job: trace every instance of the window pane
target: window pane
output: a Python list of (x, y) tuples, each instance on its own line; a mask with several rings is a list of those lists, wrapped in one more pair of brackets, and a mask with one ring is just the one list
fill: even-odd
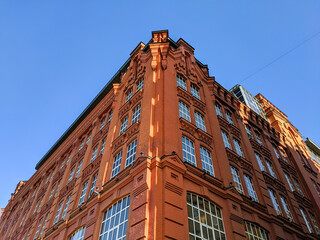
[(70, 237), (70, 240), (83, 240), (85, 231), (85, 229), (87, 228), (83, 227), (79, 229)]
[(215, 109), (218, 116), (223, 117), (223, 116), (220, 105), (216, 103), (215, 105)]
[(234, 139), (233, 140), (233, 141), (237, 154), (243, 157), (244, 157), (241, 147), (240, 142), (238, 140)]
[(191, 92), (192, 96), (197, 97), (195, 98), (200, 99), (199, 89), (193, 84), (191, 86)]
[(231, 167), (230, 166), (232, 175), (236, 190), (240, 193), (243, 194), (243, 189), (240, 177), (237, 169), (232, 166)]
[(199, 112), (195, 111), (195, 118), (196, 126), (201, 129), (201, 130), (206, 131), (206, 129), (204, 119), (203, 117)]
[(182, 118), (186, 119), (187, 121), (191, 121), (190, 119), (190, 115), (189, 108), (186, 104), (180, 101), (179, 102), (179, 116)]
[(182, 139), (183, 158), (183, 160), (195, 166), (196, 166), (196, 163), (195, 154), (193, 142), (189, 139), (183, 136)]
[(272, 189), (268, 189), (269, 194), (273, 204), (273, 206), (277, 214), (282, 216), (283, 215), (279, 205), (277, 199), (275, 195), (275, 193)]
[(183, 88), (181, 89), (187, 90), (186, 83), (186, 81), (179, 75), (177, 75), (177, 86)]
[(222, 130), (221, 131), (221, 135), (222, 133), (223, 140), (225, 147), (231, 149), (231, 147), (227, 133)]
[(127, 167), (132, 164), (133, 164), (135, 160), (136, 150), (137, 144), (137, 140), (135, 140), (128, 146), (127, 153), (125, 167)]
[(259, 226), (249, 222), (245, 221), (245, 231), (247, 238), (247, 239), (262, 240), (269, 240), (268, 233), (267, 231)]
[(251, 177), (245, 174), (244, 173), (244, 177), (245, 181), (249, 196), (251, 197), (252, 201), (254, 201), (258, 202), (258, 200), (254, 187)]
[(138, 90), (143, 89), (144, 79), (142, 79), (138, 82), (137, 86), (136, 91), (140, 91)]
[(118, 153), (114, 159), (113, 167), (112, 170), (111, 174), (111, 178), (115, 177), (120, 171), (121, 160), (122, 156), (122, 151)]
[(126, 131), (127, 127), (128, 120), (128, 116), (126, 116), (122, 121), (120, 129), (120, 135)]
[(205, 172), (213, 176), (214, 176), (214, 172), (213, 169), (211, 156), (209, 152), (205, 148), (201, 147), (200, 148), (200, 152), (202, 164), (202, 167)]
[(138, 106), (134, 109), (132, 119), (132, 123), (130, 124), (134, 124), (134, 123), (139, 121), (140, 119), (140, 115), (141, 105)]

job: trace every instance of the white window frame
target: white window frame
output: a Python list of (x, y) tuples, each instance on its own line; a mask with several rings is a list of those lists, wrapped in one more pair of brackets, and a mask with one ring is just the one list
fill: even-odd
[(230, 167), (234, 183), (236, 189), (239, 193), (244, 194), (243, 188), (239, 173), (237, 169), (235, 167), (231, 166)]
[(83, 240), (85, 231), (86, 229), (86, 227), (82, 227), (77, 230), (71, 235), (70, 240)]
[(283, 216), (283, 214), (279, 204), (275, 193), (272, 189), (268, 188), (268, 190), (271, 200), (273, 204), (273, 206), (277, 214), (278, 215)]
[(89, 193), (89, 199), (91, 196), (94, 192), (95, 187), (98, 175), (98, 173), (96, 173), (93, 178), (92, 181)]
[(184, 161), (190, 163), (192, 165), (196, 166), (196, 159), (194, 145), (193, 141), (192, 141), (188, 138), (184, 136), (182, 136), (182, 141), (183, 159)]
[(61, 211), (63, 204), (63, 200), (59, 205), (55, 218), (54, 217), (53, 225), (57, 223), (59, 219)]
[(61, 217), (62, 220), (65, 220), (65, 218), (69, 205), (71, 198), (71, 194), (67, 199), (66, 204), (65, 202), (65, 206)]
[(136, 139), (133, 141), (128, 145), (126, 157), (125, 168), (131, 165), (135, 162), (136, 151), (137, 145), (137, 139)]
[(88, 181), (83, 185), (81, 193), (79, 200), (78, 206), (81, 206), (84, 202), (85, 198), (88, 185)]
[(277, 178), (272, 165), (271, 161), (267, 160), (265, 161), (269, 172), (272, 177)]
[(139, 121), (140, 120), (141, 104), (139, 104), (133, 111), (131, 125), (135, 124), (134, 123)]
[(143, 89), (144, 81), (143, 77), (142, 80), (141, 78), (137, 84), (136, 92), (140, 90), (141, 89)]
[(202, 169), (207, 173), (212, 176), (214, 176), (214, 171), (212, 161), (211, 155), (209, 151), (205, 148), (204, 147), (200, 147), (200, 153), (202, 164)]
[(83, 162), (83, 160), (79, 163), (75, 177), (76, 178), (77, 178), (80, 172)]
[(264, 229), (257, 225), (250, 222), (245, 221), (245, 232), (247, 236), (247, 239), (265, 240), (269, 240), (268, 232)]
[(177, 75), (177, 86), (180, 87), (186, 91), (187, 91), (187, 89), (186, 80), (178, 74)]
[(221, 130), (222, 138), (223, 138), (224, 146), (227, 148), (232, 149), (231, 146), (228, 135), (224, 130)]
[(114, 159), (111, 175), (111, 179), (118, 175), (118, 174), (120, 171), (121, 163), (122, 155), (122, 151), (120, 151), (114, 158)]
[(232, 114), (229, 110), (225, 110), (226, 120), (227, 118), (228, 123), (234, 125), (233, 119), (232, 118)]
[(265, 166), (264, 165), (261, 157), (260, 154), (259, 154), (255, 152), (255, 156), (258, 163), (259, 167), (261, 171), (265, 171)]
[(221, 106), (217, 103), (215, 103), (215, 108), (217, 115), (218, 116), (223, 117), (223, 112), (222, 114)]
[(123, 118), (121, 122), (120, 133), (119, 135), (123, 134), (127, 129), (128, 117), (127, 115), (125, 118)]
[(206, 132), (206, 128), (204, 118), (202, 114), (197, 111), (194, 112), (195, 116), (195, 122), (197, 127)]
[(254, 186), (252, 179), (249, 175), (245, 174), (243, 174), (246, 185), (248, 193), (252, 200), (252, 201), (259, 202), (258, 199)]
[(233, 137), (233, 141), (236, 152), (239, 156), (244, 157), (244, 156), (243, 152), (241, 148), (241, 144), (240, 141), (234, 138)]
[(189, 106), (187, 106), (184, 102), (180, 101), (179, 102), (179, 117), (182, 118), (183, 118), (190, 122), (191, 120), (190, 115), (190, 111)]
[(129, 101), (132, 97), (133, 93), (133, 89), (131, 88), (126, 94), (126, 98), (125, 102)]
[(94, 160), (95, 161), (97, 154), (98, 149), (98, 145), (94, 148), (90, 162), (91, 164)]
[(191, 92), (192, 96), (193, 96), (198, 99), (200, 100), (200, 97), (199, 88), (193, 84), (191, 84)]

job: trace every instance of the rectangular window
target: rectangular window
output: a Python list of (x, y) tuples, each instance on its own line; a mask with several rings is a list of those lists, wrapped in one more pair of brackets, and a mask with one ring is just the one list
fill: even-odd
[(127, 93), (126, 96), (126, 102), (130, 100), (132, 96), (133, 91), (132, 87)]
[(89, 199), (90, 197), (94, 192), (95, 187), (97, 179), (98, 174), (95, 174), (92, 181), (89, 193)]
[(245, 174), (244, 173), (244, 177), (245, 181), (249, 196), (251, 197), (252, 201), (254, 201), (258, 202), (258, 200), (254, 187), (251, 177)]
[(277, 148), (274, 144), (272, 144), (273, 148), (275, 154), (278, 159), (280, 158)]
[(247, 125), (245, 125), (245, 128), (248, 135), (249, 139), (253, 139), (253, 135), (252, 134), (249, 126)]
[(104, 118), (101, 123), (100, 126), (99, 131), (101, 131), (104, 127), (105, 126), (106, 118)]
[(225, 131), (221, 130), (221, 133), (223, 138), (224, 146), (227, 148), (231, 149), (231, 147), (227, 133)]
[(269, 194), (273, 204), (273, 206), (277, 214), (278, 215), (284, 216), (283, 215), (281, 209), (279, 205), (274, 191), (270, 189), (268, 189)]
[(198, 99), (200, 100), (200, 98), (199, 89), (193, 84), (191, 84), (191, 92), (192, 96), (193, 96)]
[(288, 174), (287, 173), (283, 173), (285, 174), (285, 177), (291, 190), (291, 191), (295, 191), (295, 189), (292, 183)]
[(177, 75), (177, 86), (182, 88), (183, 89), (187, 91), (186, 83), (185, 79), (184, 79), (179, 75)]
[(315, 229), (317, 234), (320, 235), (320, 230), (315, 217), (314, 214), (312, 214), (309, 210), (309, 215), (312, 223)]
[(261, 138), (261, 136), (259, 132), (255, 131), (255, 135), (258, 143), (261, 145), (263, 145)]
[(70, 195), (67, 200), (65, 206), (61, 219), (64, 220), (65, 220), (65, 217), (67, 212), (71, 197), (71, 195)]
[(304, 195), (301, 188), (299, 183), (297, 179), (295, 178), (293, 178), (293, 181), (298, 192), (302, 195)]
[(230, 166), (232, 175), (236, 190), (240, 193), (243, 194), (243, 189), (240, 177), (237, 169), (232, 166)]
[(261, 171), (265, 171), (265, 168), (262, 160), (260, 156), (260, 155), (255, 152), (255, 156)]
[(68, 183), (72, 180), (75, 169), (74, 167), (70, 173), (68, 181)]
[[(71, 157), (71, 153), (70, 153), (66, 162), (66, 164), (67, 166)], [(52, 175), (53, 177), (53, 174)], [(51, 178), (52, 180), (52, 177)], [(51, 181), (51, 180), (50, 179), (50, 181)]]
[(54, 197), (56, 197), (59, 191), (60, 186), (61, 182), (61, 180), (58, 184), (58, 185), (55, 192)]
[(301, 208), (300, 207), (300, 211), (307, 227), (310, 233), (313, 233), (313, 231), (310, 223), (308, 219), (307, 218), (305, 211)]
[(81, 144), (80, 144), (78, 152), (81, 151), (84, 145), (85, 140), (84, 138), (81, 142)]
[(136, 92), (140, 90), (141, 89), (143, 89), (144, 81), (143, 77), (138, 83), (137, 85)]
[(216, 103), (215, 104), (215, 109), (218, 116), (223, 117), (223, 116), (220, 105)]
[(200, 112), (195, 111), (195, 118), (196, 126), (201, 129), (201, 130), (206, 131), (206, 129), (204, 119), (202, 115), (203, 114), (198, 113)]
[(193, 142), (189, 139), (183, 136), (182, 137), (182, 141), (183, 159), (184, 161), (189, 163), (195, 166), (196, 166), (196, 160), (195, 155), (194, 146)]
[(200, 152), (202, 164), (202, 167), (204, 171), (212, 176), (214, 176), (214, 172), (212, 162), (211, 156), (209, 151), (206, 149), (202, 147), (200, 147)]
[(134, 163), (135, 159), (137, 143), (137, 140), (133, 140), (135, 141), (131, 142), (129, 146), (128, 145), (127, 153), (126, 157), (125, 168)]
[(122, 151), (120, 151), (116, 156), (114, 159), (113, 167), (112, 170), (111, 174), (111, 178), (115, 177), (120, 171), (121, 160), (122, 158)]
[(95, 161), (98, 149), (98, 146), (96, 146), (93, 151), (90, 163), (93, 163), (91, 162)]
[(272, 177), (276, 178), (276, 175), (273, 169), (272, 163), (269, 161), (267, 160), (265, 161), (269, 172)]
[(230, 111), (226, 110), (225, 112), (227, 121), (228, 121), (228, 123), (233, 125), (234, 123), (233, 122), (232, 115)]
[(286, 200), (284, 196), (280, 195), (280, 198), (283, 208), (284, 209), (287, 216), (290, 220), (291, 221), (293, 221), (293, 218), (288, 205)]
[(108, 121), (109, 123), (111, 121), (113, 112), (112, 113), (112, 109), (109, 114)]
[(50, 214), (47, 214), (42, 226), (39, 236), (41, 237), (42, 236), (47, 222), (48, 216)]
[(80, 197), (79, 201), (78, 206), (82, 205), (84, 202), (85, 197), (88, 184), (88, 180), (83, 186)]
[(126, 116), (122, 121), (120, 129), (120, 135), (126, 131), (127, 127), (128, 120), (128, 116)]
[(64, 159), (60, 167), (60, 170), (64, 167), (66, 159)]
[(91, 132), (88, 136), (86, 143), (86, 145), (88, 145), (90, 141), (91, 137)]
[(233, 139), (233, 141), (236, 151), (239, 156), (244, 157), (241, 147), (240, 143), (237, 139)]
[(103, 155), (104, 150), (106, 141), (106, 138), (105, 138), (102, 144), (100, 152), (100, 155)]
[(55, 187), (54, 185), (49, 196), (49, 200), (48, 198), (49, 201), (52, 197), (55, 190), (56, 185)]
[(190, 116), (189, 107), (184, 103), (180, 101), (179, 102), (179, 115), (180, 117), (185, 119), (190, 122), (191, 120), (190, 121)]
[(35, 239), (33, 240), (37, 239), (42, 223), (43, 219), (43, 217), (39, 222), (36, 232), (33, 239)]
[(61, 202), (57, 211), (55, 218), (54, 217), (53, 225), (57, 223), (58, 222), (61, 211), (63, 204), (63, 202)]
[(78, 166), (78, 167), (75, 177), (77, 178), (80, 172), (83, 161), (81, 161)]
[(137, 106), (133, 111), (132, 120), (131, 124), (135, 124), (134, 123), (139, 121), (140, 119), (140, 115), (141, 105)]

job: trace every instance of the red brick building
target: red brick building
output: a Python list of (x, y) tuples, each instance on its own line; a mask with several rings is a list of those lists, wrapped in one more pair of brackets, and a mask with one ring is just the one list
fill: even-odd
[(266, 113), (267, 119), (254, 112), (209, 76), (207, 67), (194, 57), (194, 49), (181, 38), (176, 42), (170, 39), (167, 31), (152, 32), (152, 40), (146, 45), (141, 43), (135, 48), (126, 62), (99, 94), (41, 160), (36, 166), (37, 172), (26, 182), (20, 183), (3, 212), (0, 222), (0, 238), (5, 239), (154, 239), (236, 239), (259, 239), (282, 240), (319, 239), (320, 193), (317, 188), (320, 181), (317, 170), (311, 161), (300, 135), (283, 113), (261, 95), (256, 96)]

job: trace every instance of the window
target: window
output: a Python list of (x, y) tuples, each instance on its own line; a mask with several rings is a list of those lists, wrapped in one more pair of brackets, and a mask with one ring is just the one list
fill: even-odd
[(233, 125), (234, 124), (232, 119), (232, 115), (230, 111), (226, 110), (225, 112), (228, 123)]
[(99, 131), (100, 131), (104, 128), (106, 120), (106, 118), (104, 118), (101, 123)]
[(293, 221), (293, 218), (288, 205), (286, 200), (284, 196), (280, 195), (280, 198), (283, 208), (284, 209), (287, 216), (290, 220), (291, 221)]
[(120, 151), (116, 156), (114, 159), (113, 167), (112, 170), (111, 174), (111, 178), (115, 177), (120, 171), (121, 160), (122, 156), (122, 151)]
[(251, 197), (252, 201), (254, 201), (258, 202), (258, 200), (254, 187), (251, 177), (245, 174), (244, 173), (244, 177), (245, 181), (249, 196)]
[(218, 239), (225, 240), (226, 238), (223, 221), (221, 209), (217, 206), (211, 202), (195, 194), (187, 192), (187, 207), (188, 215), (189, 235), (189, 239)]
[[(66, 164), (67, 166), (71, 157), (71, 153), (70, 153), (66, 162)], [(50, 181), (51, 181), (53, 174), (52, 175)]]
[(274, 144), (272, 144), (273, 148), (274, 151), (277, 158), (279, 159), (280, 158), (277, 148)]
[(104, 150), (106, 141), (106, 138), (105, 138), (102, 144), (100, 152), (100, 155), (103, 155)]
[(132, 88), (127, 92), (126, 97), (126, 102), (130, 100), (132, 96), (133, 91)]
[(99, 238), (99, 240), (110, 239), (115, 239), (122, 240), (126, 239), (127, 226), (128, 222), (128, 218), (130, 202), (130, 196), (128, 196), (123, 198), (117, 202), (107, 209), (103, 216), (103, 217)]
[(86, 143), (86, 145), (88, 145), (90, 141), (91, 137), (91, 132), (88, 136)]
[(81, 161), (78, 166), (78, 167), (75, 177), (77, 178), (80, 172), (80, 171), (83, 161)]
[(269, 194), (273, 204), (273, 206), (277, 214), (278, 215), (284, 216), (283, 215), (281, 209), (279, 205), (274, 191), (270, 189), (268, 189)]
[(297, 179), (295, 178), (293, 178), (293, 181), (298, 192), (302, 195), (303, 195), (303, 193), (299, 183)]
[(292, 183), (288, 174), (287, 173), (283, 173), (285, 174), (285, 177), (291, 190), (291, 191), (295, 191), (294, 187)]
[(196, 126), (201, 129), (201, 130), (206, 131), (206, 129), (204, 119), (203, 117), (199, 112), (195, 111), (195, 118)]
[(78, 152), (79, 150), (80, 152), (83, 147), (85, 139), (83, 139), (80, 144)]
[(134, 123), (139, 121), (140, 119), (140, 113), (141, 105), (137, 106), (133, 111), (132, 120), (131, 124), (135, 124)]
[(315, 229), (317, 234), (320, 235), (320, 230), (318, 224), (317, 224), (315, 216), (309, 211), (309, 215), (312, 223)]
[(89, 199), (90, 197), (94, 192), (95, 187), (98, 174), (95, 174), (92, 181), (89, 193)]
[(88, 180), (83, 186), (79, 201), (78, 206), (82, 205), (84, 202), (85, 197), (88, 184)]
[(200, 147), (200, 152), (202, 164), (202, 167), (204, 171), (212, 176), (214, 176), (214, 171), (213, 169), (211, 156), (208, 150), (202, 147)]
[(126, 131), (127, 127), (128, 120), (128, 116), (126, 116), (122, 121), (120, 129), (120, 135)]
[(190, 116), (189, 107), (184, 103), (180, 101), (179, 102), (179, 116), (182, 118), (187, 119), (185, 120), (190, 121)]
[(233, 139), (233, 141), (236, 151), (239, 156), (244, 157), (240, 144), (240, 143), (237, 139)]
[(280, 154), (281, 154), (283, 160), (288, 163), (288, 160), (285, 154), (282, 150), (280, 150)]
[(253, 137), (249, 126), (247, 125), (245, 125), (245, 129), (248, 135), (249, 139), (253, 139)]
[(137, 143), (137, 140), (133, 140), (135, 141), (131, 142), (127, 149), (127, 154), (126, 159), (125, 168), (134, 163), (135, 159)]
[(255, 152), (255, 156), (261, 171), (265, 171), (265, 168), (262, 160), (260, 156), (260, 155)]
[(227, 148), (231, 149), (231, 147), (227, 133), (225, 131), (221, 130), (221, 133), (223, 138), (224, 146)]
[(182, 88), (183, 89), (187, 91), (186, 83), (185, 79), (184, 79), (179, 75), (177, 75), (177, 86)]
[(144, 81), (144, 79), (141, 79), (137, 84), (137, 85), (136, 91), (140, 91), (138, 90), (143, 89)]
[(49, 200), (48, 198), (49, 201), (52, 197), (55, 190), (56, 185), (55, 187), (54, 185), (49, 196)]
[(63, 204), (63, 202), (61, 202), (58, 209), (55, 217), (53, 223), (53, 225), (57, 223), (60, 215)]
[(75, 233), (71, 235), (70, 240), (83, 240), (85, 231), (85, 229), (87, 228), (83, 227), (79, 229), (75, 232)]
[(318, 184), (312, 179), (311, 180), (313, 185), (319, 196), (320, 196), (320, 188)]
[(64, 167), (66, 159), (64, 159), (60, 167), (60, 170)]
[(193, 96), (200, 100), (200, 98), (199, 89), (193, 84), (191, 84), (191, 92), (192, 96)]
[(218, 116), (223, 117), (223, 116), (220, 105), (216, 103), (215, 104), (215, 109)]
[(60, 184), (61, 184), (61, 180), (58, 184), (58, 185), (55, 192), (54, 197), (56, 197), (57, 193), (58, 195)]
[(93, 151), (90, 163), (93, 163), (91, 162), (95, 161), (98, 149), (98, 146), (96, 146)]
[(196, 166), (196, 162), (195, 155), (194, 146), (193, 142), (189, 139), (183, 136), (182, 137), (182, 144), (183, 156), (183, 160), (195, 166)]
[(232, 166), (231, 167), (231, 171), (232, 175), (236, 190), (240, 193), (243, 194), (243, 189), (240, 177), (237, 169)]
[(40, 238), (43, 234), (43, 232), (45, 228), (45, 226), (47, 222), (48, 216), (50, 214), (47, 214), (42, 226), (40, 233), (39, 237), (40, 235)]
[(261, 136), (259, 132), (257, 131), (255, 131), (255, 135), (258, 143), (261, 145), (263, 145), (261, 138)]
[(253, 240), (253, 239), (258, 240), (269, 240), (268, 234), (266, 230), (259, 226), (255, 224), (245, 221), (245, 227), (246, 239)]
[(33, 239), (35, 239), (33, 240), (37, 239), (40, 229), (40, 228), (42, 224), (42, 221), (45, 219), (42, 218), (39, 222), (36, 232)]
[(111, 121), (113, 112), (112, 113), (112, 109), (109, 114), (108, 121), (109, 123)]
[(276, 175), (273, 169), (272, 164), (270, 161), (267, 160), (265, 161), (269, 172), (272, 177), (276, 178)]
[(75, 169), (76, 168), (73, 168), (69, 176), (68, 183), (71, 182)]
[(67, 212), (71, 197), (71, 195), (70, 195), (67, 200), (65, 206), (61, 219), (64, 220), (65, 220), (65, 217)]
[(304, 209), (300, 208), (300, 211), (307, 227), (310, 233), (313, 233), (313, 231), (309, 221), (308, 220), (305, 212)]

